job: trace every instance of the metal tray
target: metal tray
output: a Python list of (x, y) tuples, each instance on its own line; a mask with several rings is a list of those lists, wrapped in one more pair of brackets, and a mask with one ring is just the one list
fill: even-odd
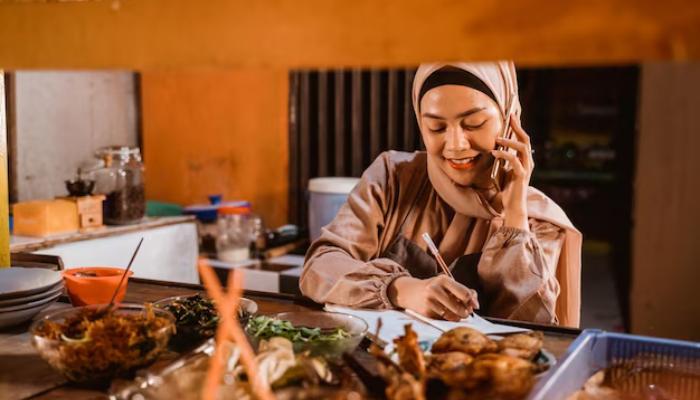
[[(589, 329), (583, 331), (579, 337), (574, 341), (555, 367), (538, 382), (527, 400), (563, 400), (580, 390), (590, 377), (603, 368), (627, 365), (631, 362), (640, 362), (644, 369), (669, 368), (686, 375), (675, 382), (667, 382), (681, 398), (700, 399), (700, 379), (687, 379), (687, 375), (700, 376), (700, 343), (664, 339), (624, 334), (612, 333)], [(633, 383), (641, 385), (653, 383), (653, 378), (650, 382), (640, 379)]]
[[(187, 368), (195, 367), (201, 363), (208, 363), (209, 358), (214, 354), (216, 344), (213, 337), (191, 351), (159, 368), (151, 368), (138, 371), (136, 378), (132, 381), (115, 381), (110, 390), (110, 400), (138, 400), (161, 399), (170, 397), (159, 392), (166, 386), (172, 392), (177, 390), (172, 383), (173, 377), (178, 378), (176, 374), (179, 374)], [(176, 382), (186, 384), (181, 381), (193, 379), (189, 376), (180, 377)], [(203, 375), (201, 372), (197, 375)], [(196, 398), (200, 398), (197, 394)]]

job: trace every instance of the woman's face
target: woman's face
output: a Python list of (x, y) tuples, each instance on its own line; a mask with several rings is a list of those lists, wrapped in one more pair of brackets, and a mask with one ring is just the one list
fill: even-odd
[(490, 172), (494, 159), (491, 151), (495, 149), (496, 139), (500, 135), (503, 128), (503, 122), (500, 110), (494, 101), (487, 95), (477, 90), (462, 85), (442, 85), (428, 91), (421, 100), (420, 107), (421, 132), (428, 153), (451, 179), (462, 186), (474, 185), (483, 188), (490, 187)]

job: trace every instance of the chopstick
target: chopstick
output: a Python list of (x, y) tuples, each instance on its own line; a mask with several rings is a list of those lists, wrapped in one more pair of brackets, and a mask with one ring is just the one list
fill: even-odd
[(429, 235), (426, 231), (422, 236), (428, 247), (431, 252), (436, 259), (442, 270), (445, 275), (454, 280), (454, 278), (441, 255), (440, 254), (436, 246)]

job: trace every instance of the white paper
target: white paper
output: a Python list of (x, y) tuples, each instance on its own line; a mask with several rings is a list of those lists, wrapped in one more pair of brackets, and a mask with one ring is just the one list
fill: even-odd
[(425, 317), (410, 310), (404, 312), (412, 317), (420, 320), (431, 326), (444, 332), (460, 327), (468, 327), (477, 330), (486, 335), (497, 334), (509, 334), (511, 333), (526, 332), (530, 330), (526, 329), (493, 323), (486, 320), (474, 313), (469, 317), (458, 322), (454, 322), (442, 320), (437, 320)]
[(377, 329), (378, 321), (381, 317), (382, 323), (382, 327), (379, 333), (379, 339), (388, 344), (393, 343), (393, 340), (405, 334), (405, 325), (411, 324), (413, 331), (417, 333), (419, 340), (424, 340), (437, 339), (442, 333), (440, 330), (421, 322), (402, 312), (393, 310), (358, 310), (328, 304), (324, 307), (326, 311), (343, 313), (352, 315), (362, 319), (369, 325), (368, 332), (374, 335)]

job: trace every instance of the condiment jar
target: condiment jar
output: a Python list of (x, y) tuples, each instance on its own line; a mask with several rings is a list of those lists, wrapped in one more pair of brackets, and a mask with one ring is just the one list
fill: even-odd
[(103, 204), (104, 219), (107, 224), (121, 225), (141, 222), (146, 215), (146, 205), (144, 181), (144, 175), (145, 169), (141, 159), (140, 149), (136, 147), (108, 147), (99, 149), (94, 153), (98, 163), (92, 172), (95, 180), (95, 193), (105, 195), (106, 199)]
[(242, 262), (250, 259), (251, 227), (250, 208), (246, 207), (221, 207), (218, 211), (217, 225), (218, 229), (218, 234), (216, 242), (217, 256), (219, 260), (230, 262)]

